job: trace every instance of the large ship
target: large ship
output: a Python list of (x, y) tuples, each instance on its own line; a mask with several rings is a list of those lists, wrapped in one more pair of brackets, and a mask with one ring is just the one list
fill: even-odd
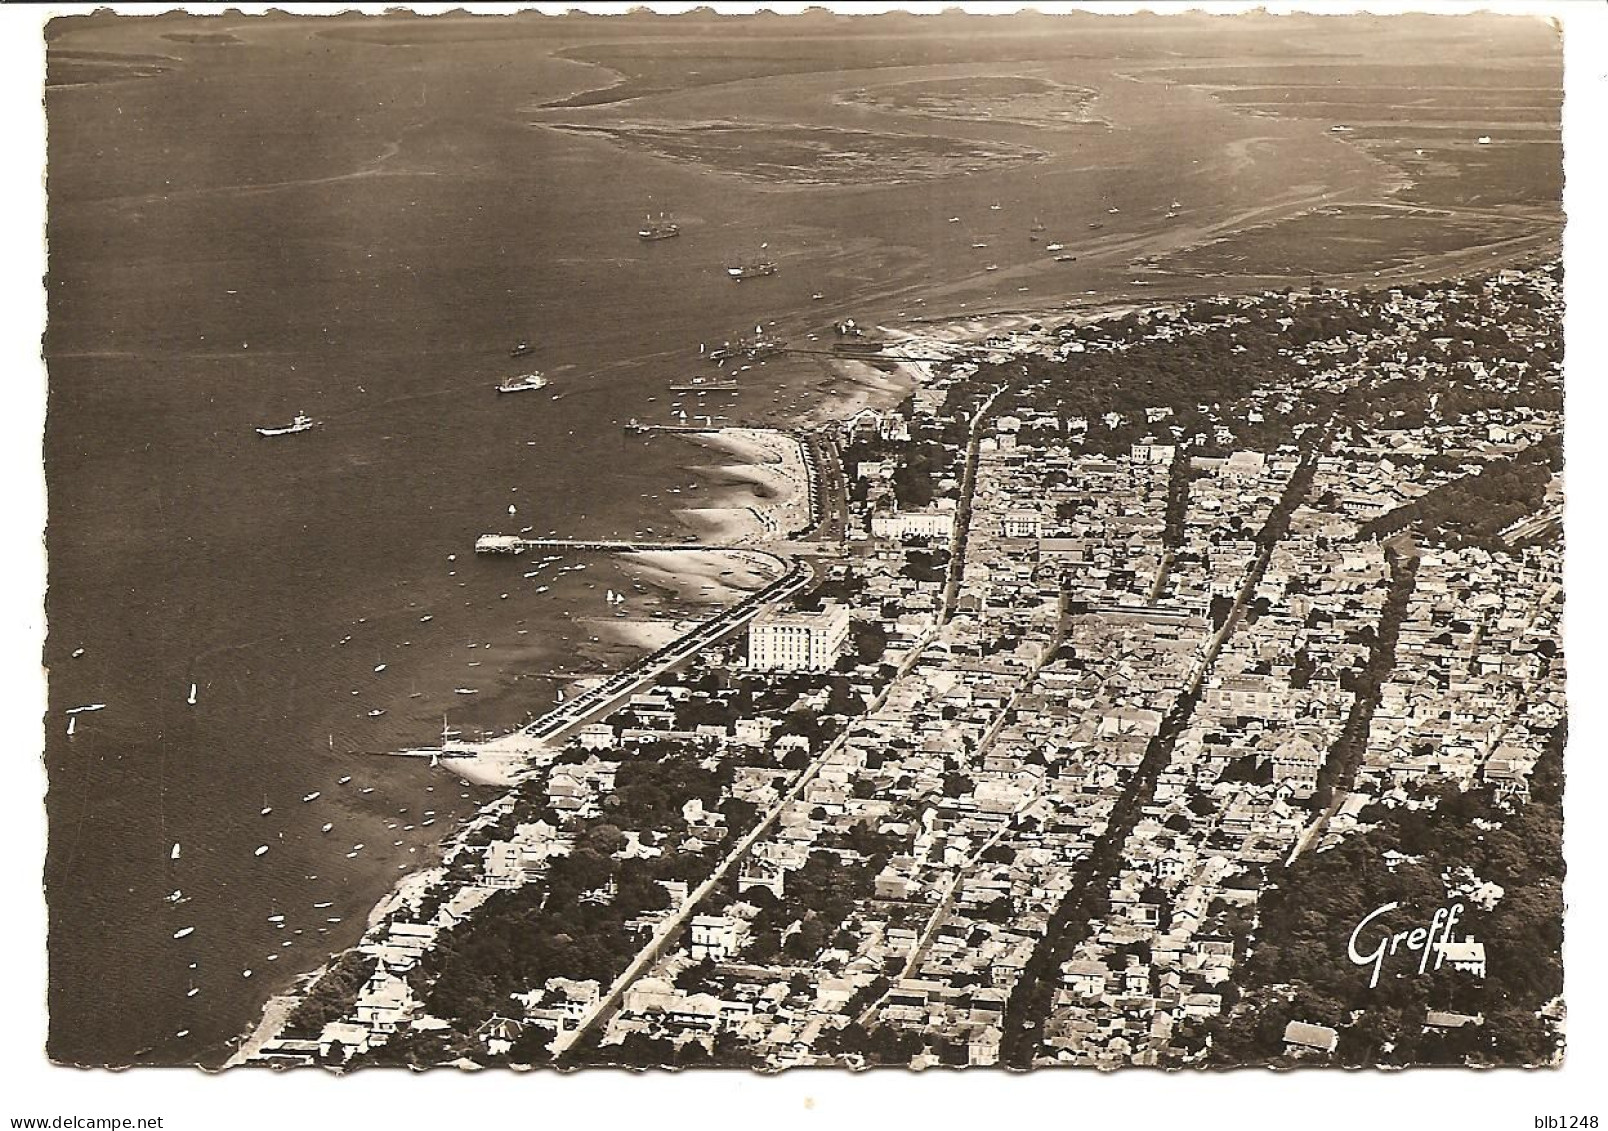
[(736, 281), (775, 275), (778, 269), (777, 263), (766, 259), (754, 262), (727, 268), (727, 275)]
[(671, 392), (686, 393), (698, 393), (736, 391), (739, 387), (736, 378), (722, 378), (699, 376), (694, 376), (687, 379), (673, 382), (668, 386)]
[(740, 336), (735, 344), (729, 341), (705, 354), (700, 346), (700, 354), (719, 364), (736, 359), (759, 360), (779, 354), (786, 350), (786, 341), (766, 336), (760, 326), (756, 326), (753, 336)]
[[(734, 267), (727, 267), (727, 273), (734, 281), (776, 275), (778, 268), (777, 263), (767, 258), (762, 258), (757, 260)], [(760, 250), (764, 251), (768, 248), (768, 244), (762, 244)]]
[(298, 412), (290, 424), (279, 426), (258, 426), (255, 431), (262, 437), (274, 437), (304, 432), (316, 427), (319, 423), (304, 413)]
[(522, 376), (506, 378), (496, 386), (496, 391), (501, 394), (538, 390), (546, 386), (548, 382), (544, 375), (537, 371)]
[(665, 214), (661, 212), (656, 217), (650, 216), (646, 219), (638, 232), (639, 237), (644, 240), (651, 241), (661, 240), (680, 236), (680, 229), (678, 224)]

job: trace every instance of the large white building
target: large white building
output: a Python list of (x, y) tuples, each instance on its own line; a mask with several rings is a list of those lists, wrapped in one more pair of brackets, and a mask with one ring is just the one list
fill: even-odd
[(828, 602), (820, 612), (772, 611), (758, 615), (751, 623), (748, 634), (750, 667), (763, 670), (817, 671), (830, 669), (848, 645), (850, 614), (846, 606)]
[(953, 510), (932, 509), (875, 514), (870, 519), (871, 534), (878, 538), (901, 539), (906, 537), (941, 538), (953, 537), (955, 514)]

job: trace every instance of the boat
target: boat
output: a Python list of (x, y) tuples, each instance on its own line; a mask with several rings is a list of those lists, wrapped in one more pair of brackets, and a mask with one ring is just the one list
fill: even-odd
[(313, 905), (315, 909), (325, 909), (333, 905), (331, 901), (326, 901), (324, 902), (320, 902)]
[(380, 663), (373, 669), (376, 674), (385, 671), (387, 667), (385, 663)]
[(454, 689), (456, 694), (465, 695), (478, 694), (478, 689), (461, 687)]
[(776, 275), (778, 268), (777, 263), (765, 260), (727, 268), (727, 275), (736, 281)]
[(76, 725), (76, 716), (70, 716), (67, 728), (67, 734), (70, 738), (74, 734)]
[(668, 386), (671, 391), (697, 393), (728, 391), (735, 391), (739, 388), (738, 383), (734, 378), (717, 378), (701, 376), (694, 376), (685, 380), (674, 382)]
[(105, 703), (93, 703), (68, 709), (65, 713), (72, 715), (83, 713), (90, 713), (99, 711), (105, 708)]
[(638, 232), (639, 237), (646, 241), (654, 241), (677, 237), (680, 233), (679, 225), (664, 213), (660, 212), (657, 217), (649, 216)]
[(200, 993), (200, 989), (192, 985), (187, 991), (186, 997), (192, 997), (196, 996)]
[(510, 351), (510, 356), (515, 358), (525, 356), (533, 352), (533, 347), (529, 341), (525, 339), (520, 339)]
[(348, 775), (340, 778), (337, 784), (344, 785), (348, 783), (353, 779)]
[(197, 701), (197, 685), (191, 682), (187, 703), (190, 705), (195, 705)]
[(290, 424), (279, 426), (258, 426), (255, 431), (262, 437), (274, 437), (305, 432), (317, 426), (320, 422), (314, 420), (303, 412), (298, 412)]
[(324, 834), (330, 832), (333, 828), (333, 823), (331, 822), (323, 825), (321, 830)]
[(1077, 257), (1074, 255), (1064, 254), (1054, 256), (1055, 262), (1070, 262), (1075, 261)]
[(268, 921), (275, 924), (282, 923), (286, 920), (284, 914), (275, 914), (268, 917)]
[(548, 381), (539, 370), (522, 376), (508, 378), (499, 383), (496, 387), (496, 391), (501, 394), (538, 390), (547, 386)]
[[(741, 281), (752, 278), (772, 276), (778, 272), (778, 265), (771, 259), (761, 259), (749, 263), (727, 268), (727, 274), (735, 281)], [(769, 245), (761, 244), (761, 251), (765, 250)]]
[(172, 937), (176, 940), (185, 938), (194, 932), (195, 926), (187, 926), (175, 932)]
[(1057, 243), (1051, 243), (1046, 245), (1045, 250), (1052, 253), (1062, 251), (1064, 245)]
[(819, 301), (824, 299), (825, 297), (824, 293), (820, 292), (814, 292), (811, 297), (813, 301)]
[(269, 850), (269, 845), (262, 845), (254, 850), (254, 855), (260, 857), (266, 854)]
[(991, 211), (997, 211), (1001, 210), (1002, 206), (999, 202), (996, 201), (989, 206)]
[(181, 889), (176, 889), (168, 895), (163, 898), (168, 902), (176, 905), (186, 901)]
[(367, 713), (369, 718), (377, 718), (384, 715), (386, 713), (385, 709), (372, 709)]
[(175, 842), (171, 850), (170, 859), (175, 860), (180, 859), (181, 853), (181, 847), (179, 843)]
[(321, 795), (317, 790), (304, 796), (301, 800), (305, 803), (311, 802), (317, 799)]
[(1104, 228), (1104, 223), (1096, 221), (1088, 223), (1088, 228), (1091, 230), (1098, 230)]

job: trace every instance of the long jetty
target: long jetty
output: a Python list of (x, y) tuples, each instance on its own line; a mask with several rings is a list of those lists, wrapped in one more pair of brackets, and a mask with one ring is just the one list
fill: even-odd
[(483, 534), (477, 540), (475, 548), (479, 554), (515, 554), (530, 550), (576, 550), (607, 553), (698, 551), (735, 552), (739, 551), (764, 552), (753, 547), (695, 542), (537, 538), (500, 534)]

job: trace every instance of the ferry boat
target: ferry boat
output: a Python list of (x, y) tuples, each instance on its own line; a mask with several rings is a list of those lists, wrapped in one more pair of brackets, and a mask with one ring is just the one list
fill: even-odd
[(504, 394), (538, 390), (545, 387), (548, 382), (544, 375), (538, 371), (522, 376), (507, 378), (496, 386), (496, 391), (500, 394)]
[(521, 339), (514, 345), (510, 351), (510, 356), (515, 358), (525, 356), (533, 352), (533, 347), (529, 341), (525, 339)]
[(671, 391), (693, 393), (736, 391), (739, 387), (735, 378), (718, 378), (699, 376), (694, 376), (685, 380), (671, 383), (668, 387)]
[(255, 431), (262, 437), (274, 437), (304, 432), (316, 427), (319, 423), (304, 413), (298, 412), (290, 424), (281, 426), (258, 426)]
[(639, 230), (638, 234), (641, 239), (648, 241), (654, 241), (677, 237), (681, 232), (678, 224), (661, 212), (657, 217), (650, 216)]

